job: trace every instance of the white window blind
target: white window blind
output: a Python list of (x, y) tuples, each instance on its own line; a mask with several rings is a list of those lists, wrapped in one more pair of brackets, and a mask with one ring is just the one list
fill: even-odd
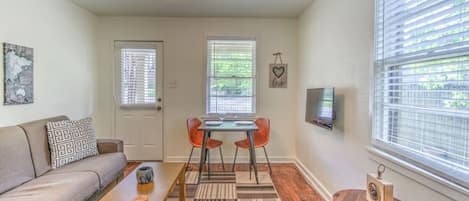
[(208, 39), (207, 69), (207, 114), (214, 114), (226, 113), (231, 114), (250, 114), (255, 113), (256, 97), (255, 93), (256, 79), (256, 40), (236, 40), (214, 39)]
[(376, 146), (383, 149), (466, 188), (469, 188), (469, 0), (376, 0), (376, 33), (375, 42), (376, 50), (374, 76), (373, 138)]
[(157, 77), (156, 72), (157, 74), (157, 48), (151, 47), (145, 47), (145, 45), (124, 43), (125, 44), (118, 44), (120, 67), (120, 96), (121, 106), (125, 107), (132, 106), (156, 106), (156, 99), (157, 89), (156, 85)]

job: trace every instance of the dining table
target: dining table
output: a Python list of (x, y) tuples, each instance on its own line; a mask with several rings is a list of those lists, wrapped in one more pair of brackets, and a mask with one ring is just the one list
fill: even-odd
[(208, 150), (206, 148), (206, 144), (212, 132), (245, 132), (250, 144), (249, 150), (250, 160), (250, 165), (254, 166), (254, 168), (256, 183), (259, 184), (258, 173), (256, 162), (256, 157), (254, 143), (254, 132), (258, 130), (258, 128), (254, 121), (244, 121), (226, 120), (220, 121), (215, 124), (209, 124), (215, 122), (206, 119), (198, 129), (198, 130), (204, 132), (201, 150), (201, 154), (199, 166), (199, 171), (198, 178), (197, 182), (200, 183), (203, 167), (206, 161), (206, 155)]

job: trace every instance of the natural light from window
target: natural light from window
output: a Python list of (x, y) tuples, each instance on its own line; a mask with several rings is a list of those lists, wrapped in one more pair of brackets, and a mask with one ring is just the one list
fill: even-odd
[(376, 55), (374, 75), (373, 137), (375, 145), (412, 163), (462, 186), (469, 187), (469, 0), (377, 0), (376, 9)]
[(120, 96), (121, 106), (156, 106), (156, 81), (157, 77), (156, 72), (156, 55), (157, 53), (156, 48), (150, 48), (136, 47), (120, 45), (119, 47), (120, 65)]
[(255, 95), (256, 77), (256, 40), (244, 40), (208, 39), (207, 69), (207, 114), (251, 114), (255, 113), (255, 109), (256, 99)]

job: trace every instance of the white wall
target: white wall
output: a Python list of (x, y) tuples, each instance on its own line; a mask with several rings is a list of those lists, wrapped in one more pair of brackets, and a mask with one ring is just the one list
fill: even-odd
[[(369, 93), (373, 55), (373, 34), (374, 0), (316, 0), (299, 19), (299, 55), (298, 114), (299, 119), (303, 117), (305, 109), (305, 88), (332, 86), (336, 87), (338, 96), (344, 96), (345, 100), (344, 118), (345, 124), (344, 129), (337, 129), (333, 132), (327, 131), (302, 121), (297, 122), (299, 129), (296, 144), (296, 151), (298, 159), (321, 183), (325, 194), (330, 194), (342, 189), (358, 188), (365, 189), (366, 172), (375, 172), (377, 164), (372, 161), (366, 147), (370, 145)], [(388, 169), (384, 177), (394, 183), (396, 197), (406, 201), (443, 201), (451, 199), (411, 179)]]
[[(5, 126), (46, 117), (63, 114), (67, 115), (73, 118), (79, 118), (93, 114), (94, 109), (96, 64), (95, 55), (95, 16), (67, 1), (61, 0), (43, 0), (39, 1), (21, 0), (0, 0), (0, 18), (2, 22), (0, 28), (0, 43), (6, 42), (34, 48), (34, 104), (11, 106), (4, 106), (0, 103), (0, 125)], [(0, 65), (0, 76), (3, 82), (3, 61)], [(0, 88), (0, 100), (3, 102), (3, 83)], [(1, 53), (0, 62), (4, 59)]]
[[(271, 118), (272, 130), (272, 138), (268, 147), (271, 158), (277, 161), (291, 159), (295, 157), (294, 141), (296, 129), (295, 118), (297, 63), (297, 24), (295, 19), (206, 18), (161, 18), (127, 17), (100, 17), (98, 24), (99, 89), (99, 102), (96, 115), (98, 133), (103, 136), (113, 137), (113, 116), (114, 106), (112, 85), (113, 51), (113, 40), (159, 40), (164, 42), (164, 127), (165, 161), (185, 160), (190, 152), (185, 122), (188, 117), (205, 115), (205, 83), (206, 67), (205, 63), (206, 47), (206, 39), (208, 35), (239, 36), (254, 36), (257, 40), (257, 70), (258, 74), (257, 85), (258, 115)], [(283, 60), (289, 64), (289, 89), (268, 89), (268, 65), (275, 59), (271, 54), (278, 51), (284, 53)], [(240, 133), (231, 137), (216, 133), (213, 137), (225, 140), (224, 151), (227, 162), (234, 153), (233, 143), (235, 139), (240, 139), (246, 136)], [(168, 84), (177, 81), (177, 88), (169, 88)], [(258, 153), (260, 159), (264, 158), (260, 149)], [(243, 152), (241, 156), (247, 153)]]

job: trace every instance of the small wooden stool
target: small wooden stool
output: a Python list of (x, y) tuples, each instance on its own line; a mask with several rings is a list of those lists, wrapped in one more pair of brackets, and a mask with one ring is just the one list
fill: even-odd
[[(333, 201), (366, 201), (366, 190), (341, 190), (343, 191), (336, 192), (333, 196)], [(394, 201), (399, 201), (399, 200), (395, 198)]]

